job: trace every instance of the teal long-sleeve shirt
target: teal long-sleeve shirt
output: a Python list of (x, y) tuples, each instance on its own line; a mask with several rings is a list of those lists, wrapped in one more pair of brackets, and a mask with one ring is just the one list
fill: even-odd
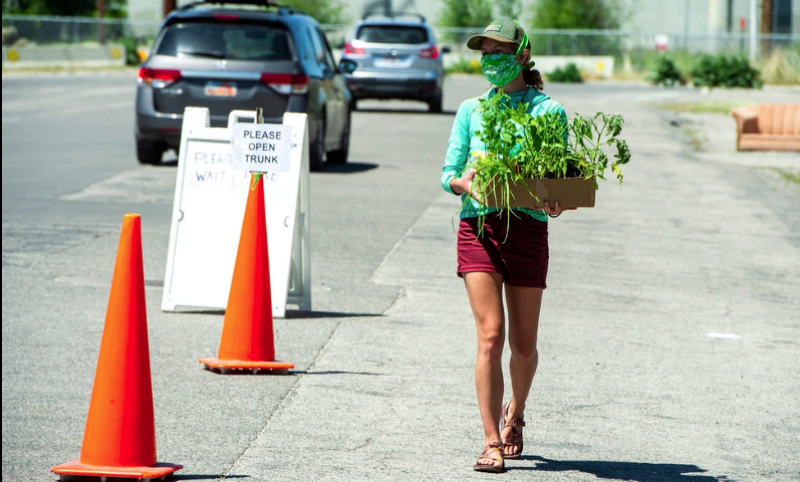
[[(455, 195), (449, 184), (454, 178), (458, 178), (464, 171), (472, 153), (485, 151), (485, 143), (480, 140), (479, 135), (482, 128), (482, 121), (479, 109), (479, 97), (464, 100), (458, 109), (450, 137), (441, 179), (443, 190)], [(528, 112), (535, 117), (548, 112), (556, 112), (567, 122), (566, 114), (562, 106), (537, 89), (530, 87), (524, 91), (509, 93), (512, 109), (522, 102), (528, 104)], [(472, 199), (465, 192), (462, 196), (463, 207), (460, 213), (462, 219), (486, 215), (498, 211), (498, 208), (489, 208)], [(542, 211), (536, 211), (528, 209), (518, 209), (541, 221), (547, 221), (547, 215)], [(496, 94), (496, 88), (492, 88), (481, 97), (487, 99)]]

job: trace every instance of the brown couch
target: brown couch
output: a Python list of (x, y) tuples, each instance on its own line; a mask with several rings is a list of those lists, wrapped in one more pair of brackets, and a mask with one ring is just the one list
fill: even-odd
[(769, 150), (800, 151), (800, 103), (768, 104), (748, 106), (735, 109), (730, 112), (737, 121), (737, 150)]

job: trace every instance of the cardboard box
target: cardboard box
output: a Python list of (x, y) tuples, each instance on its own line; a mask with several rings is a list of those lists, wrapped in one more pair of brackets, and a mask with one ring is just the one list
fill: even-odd
[[(546, 200), (552, 208), (557, 200), (561, 208), (595, 207), (595, 177), (587, 179), (583, 178), (549, 179), (525, 179), (527, 186), (521, 183), (513, 183), (509, 186), (511, 191), (510, 202), (510, 207), (515, 208), (541, 209)], [(487, 197), (484, 204), (490, 207), (504, 207), (503, 202), (504, 196), (501, 189), (498, 185), (487, 190)], [(536, 195), (535, 199), (531, 194)]]

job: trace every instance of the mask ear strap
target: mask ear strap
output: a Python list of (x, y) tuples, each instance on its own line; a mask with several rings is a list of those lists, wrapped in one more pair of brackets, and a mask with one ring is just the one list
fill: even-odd
[[(516, 56), (519, 56), (523, 52), (526, 47), (528, 43), (528, 37), (526, 33), (524, 33), (523, 39), (518, 48), (517, 53), (516, 51)], [(513, 20), (516, 26), (521, 28), (518, 23), (517, 20)]]

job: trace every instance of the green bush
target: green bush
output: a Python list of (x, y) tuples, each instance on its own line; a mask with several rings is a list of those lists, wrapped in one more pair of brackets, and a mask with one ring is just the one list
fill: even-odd
[(684, 85), (686, 82), (672, 58), (668, 56), (661, 56), (658, 60), (654, 70), (649, 78), (652, 83), (656, 85), (663, 85), (669, 87), (677, 85)]
[(573, 63), (569, 63), (563, 69), (557, 68), (546, 76), (548, 80), (554, 82), (581, 83), (583, 80), (582, 76), (577, 66)]
[(738, 56), (716, 55), (718, 56), (703, 55), (695, 64), (690, 73), (694, 85), (702, 87), (722, 87), (761, 88), (762, 84), (759, 70), (752, 67), (746, 58)]
[(120, 45), (124, 46), (126, 53), (125, 61), (126, 65), (131, 65), (135, 66), (140, 64), (139, 56), (137, 51), (139, 44), (137, 40), (131, 37), (122, 37), (117, 41)]
[[(529, 19), (531, 26), (535, 29), (580, 30), (618, 30), (626, 17), (626, 12), (619, 0), (536, 0), (532, 7)], [(620, 38), (616, 36), (575, 36), (566, 34), (531, 35), (532, 53), (551, 55), (613, 55), (620, 51)]]

